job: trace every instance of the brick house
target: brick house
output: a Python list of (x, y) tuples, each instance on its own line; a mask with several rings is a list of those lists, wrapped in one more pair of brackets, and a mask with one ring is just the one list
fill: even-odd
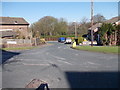
[(4, 32), (5, 31), (19, 32), (18, 36), (19, 34), (26, 38), (29, 36), (28, 29), (29, 24), (24, 18), (12, 17), (0, 17), (0, 21), (1, 19), (0, 24), (0, 31)]
[[(98, 23), (94, 24), (92, 28), (93, 30), (93, 35), (95, 42), (96, 40), (99, 45), (100, 41), (100, 37), (98, 33), (100, 26), (101, 28), (102, 23)], [(105, 21), (104, 23), (109, 23), (113, 24), (120, 25), (120, 21), (119, 17), (114, 17), (110, 19)], [(118, 43), (118, 38), (117, 31), (115, 34), (114, 32), (111, 36), (112, 43), (110, 44), (115, 45)], [(91, 40), (91, 26), (88, 30), (88, 40)]]

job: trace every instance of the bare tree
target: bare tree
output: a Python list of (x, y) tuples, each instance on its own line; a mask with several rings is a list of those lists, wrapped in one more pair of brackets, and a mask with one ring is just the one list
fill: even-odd
[(104, 16), (100, 14), (97, 14), (96, 16), (95, 14), (93, 18), (95, 19), (93, 19), (94, 23), (101, 23), (105, 21), (106, 20)]

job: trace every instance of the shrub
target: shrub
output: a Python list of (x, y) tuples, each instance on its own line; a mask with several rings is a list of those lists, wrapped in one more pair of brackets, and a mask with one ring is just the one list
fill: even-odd
[(83, 41), (83, 37), (78, 37), (78, 43), (82, 43)]

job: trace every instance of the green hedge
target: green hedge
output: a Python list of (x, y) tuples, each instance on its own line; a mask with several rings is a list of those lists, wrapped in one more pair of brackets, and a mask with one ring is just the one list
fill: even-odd
[(84, 38), (82, 37), (78, 37), (78, 43), (82, 43)]
[(41, 38), (48, 38), (48, 37), (52, 38), (53, 37), (53, 38), (66, 37), (74, 37), (74, 35), (57, 35), (59, 36), (41, 36)]

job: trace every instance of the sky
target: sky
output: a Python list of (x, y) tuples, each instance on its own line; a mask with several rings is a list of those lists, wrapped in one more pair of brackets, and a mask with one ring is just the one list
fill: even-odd
[[(52, 16), (59, 19), (59, 18), (63, 18), (67, 21), (70, 22), (77, 21), (75, 22), (80, 22), (82, 18), (86, 17), (87, 18), (90, 20), (91, 16), (91, 3), (89, 2), (2, 2), (2, 16), (7, 17), (22, 17), (31, 24), (37, 21), (45, 16)], [(118, 16), (118, 3), (116, 2), (94, 2), (94, 15), (99, 14), (103, 15), (106, 19), (109, 19), (113, 17)]]

